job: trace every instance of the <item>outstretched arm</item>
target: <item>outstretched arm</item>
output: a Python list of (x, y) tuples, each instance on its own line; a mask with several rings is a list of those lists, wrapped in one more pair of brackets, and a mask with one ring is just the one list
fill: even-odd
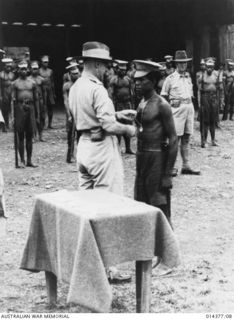
[(136, 132), (136, 128), (132, 125), (124, 124), (119, 123), (116, 118), (114, 106), (112, 101), (109, 97), (106, 89), (105, 88), (100, 86), (94, 93), (94, 109), (96, 113), (96, 115), (101, 124), (102, 128), (107, 132), (114, 135), (118, 135), (125, 134), (129, 136), (134, 136)]

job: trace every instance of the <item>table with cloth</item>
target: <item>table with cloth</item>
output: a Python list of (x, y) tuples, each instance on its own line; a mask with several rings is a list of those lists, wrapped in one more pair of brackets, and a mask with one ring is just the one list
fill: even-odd
[[(56, 279), (69, 282), (68, 302), (73, 302), (97, 312), (109, 312), (112, 300), (112, 294), (105, 268), (129, 261), (136, 261), (136, 271), (137, 309), (140, 312), (149, 310), (150, 296), (151, 261), (154, 256), (159, 256), (168, 267), (176, 267), (179, 263), (179, 253), (177, 241), (173, 232), (162, 212), (153, 206), (102, 190), (71, 191), (64, 190), (36, 196), (34, 208), (28, 238), (24, 250), (20, 268), (34, 272), (45, 271), (46, 275), (49, 300), (56, 296)], [(141, 306), (143, 299), (145, 306)]]

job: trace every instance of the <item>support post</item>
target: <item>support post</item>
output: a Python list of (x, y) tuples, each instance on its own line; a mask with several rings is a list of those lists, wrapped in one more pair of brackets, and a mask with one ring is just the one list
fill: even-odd
[(139, 313), (147, 313), (150, 311), (151, 295), (151, 284), (152, 264), (152, 260), (149, 260), (145, 261), (136, 261), (136, 312)]
[(53, 273), (49, 272), (45, 272), (46, 284), (47, 293), (48, 303), (51, 306), (55, 306), (57, 302), (57, 278)]

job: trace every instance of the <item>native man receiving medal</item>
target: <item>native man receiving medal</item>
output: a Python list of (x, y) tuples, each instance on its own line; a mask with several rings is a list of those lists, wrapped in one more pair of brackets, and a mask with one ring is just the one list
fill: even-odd
[(155, 88), (160, 77), (160, 65), (154, 62), (141, 60), (135, 60), (136, 68), (136, 72), (134, 77), (137, 89), (140, 90), (143, 97), (138, 107), (137, 112), (136, 122), (138, 126), (137, 143), (136, 173), (135, 190), (135, 199), (160, 208), (164, 213), (170, 223), (170, 200), (168, 196), (170, 188), (172, 187), (172, 177), (171, 172), (174, 165), (177, 153), (177, 138), (171, 108), (168, 102), (156, 93)]

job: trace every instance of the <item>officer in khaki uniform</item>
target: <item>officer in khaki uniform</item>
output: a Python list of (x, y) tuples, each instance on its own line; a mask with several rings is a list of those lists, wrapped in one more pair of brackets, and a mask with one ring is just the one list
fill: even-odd
[[(71, 88), (69, 94), (69, 106), (75, 122), (76, 128), (81, 134), (77, 149), (77, 160), (79, 180), (79, 187), (81, 190), (88, 189), (102, 189), (119, 194), (123, 194), (123, 169), (121, 156), (116, 135), (126, 134), (131, 137), (135, 135), (136, 130), (134, 125), (122, 124), (116, 119), (129, 120), (127, 116), (129, 110), (125, 110), (115, 113), (113, 102), (109, 97), (106, 89), (103, 84), (104, 76), (107, 69), (107, 65), (112, 61), (109, 49), (105, 44), (98, 42), (88, 42), (83, 44), (82, 58), (84, 61), (84, 70), (80, 78), (74, 84)], [(114, 269), (108, 271), (111, 275), (110, 278), (114, 278), (120, 281), (129, 281), (131, 277), (121, 275)]]
[[(186, 72), (187, 68), (187, 62), (193, 60), (187, 57), (186, 51), (180, 50), (182, 51), (176, 51), (175, 57), (176, 69), (172, 74), (167, 77), (164, 83), (162, 88), (161, 95), (165, 97), (170, 103), (172, 108), (172, 112), (175, 124), (176, 131), (178, 138), (181, 143), (180, 148), (182, 160), (183, 163), (181, 173), (184, 174), (193, 174), (197, 175), (201, 172), (192, 169), (189, 164), (189, 141), (190, 137), (193, 132), (194, 122), (194, 107), (192, 102), (193, 92), (192, 80), (188, 72)], [(174, 169), (173, 176), (177, 175), (177, 168)]]
[[(102, 83), (107, 67), (107, 63), (111, 61), (109, 54), (109, 48), (103, 44), (96, 42), (89, 42), (84, 44), (83, 48), (84, 70), (81, 76), (72, 87), (69, 94), (69, 106), (73, 115), (77, 130), (81, 132), (81, 136), (78, 146), (77, 155), (77, 159), (79, 171), (79, 185), (81, 189), (98, 188), (103, 188), (113, 192), (122, 194), (123, 190), (123, 171), (121, 158), (116, 134), (126, 134), (132, 137), (135, 133), (135, 127), (131, 125), (126, 125), (122, 124), (117, 121), (113, 103)], [(117, 117), (124, 113), (118, 112)]]

